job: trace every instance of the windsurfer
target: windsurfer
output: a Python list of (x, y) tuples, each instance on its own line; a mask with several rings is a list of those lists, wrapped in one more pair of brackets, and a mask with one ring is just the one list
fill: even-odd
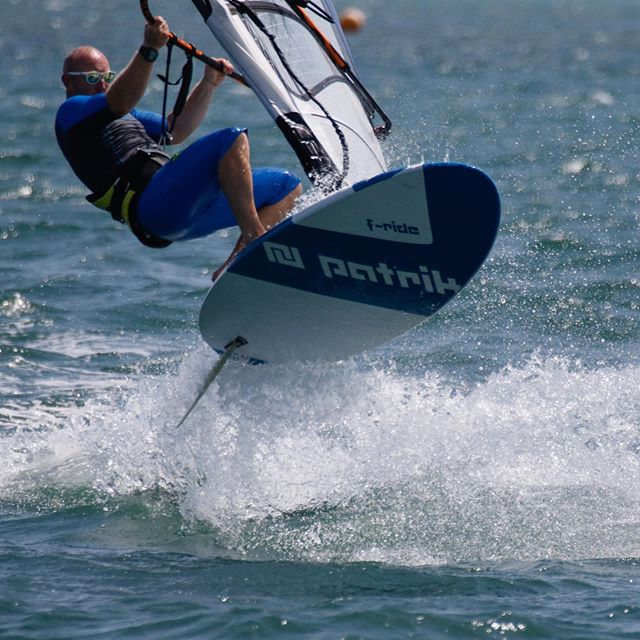
[(202, 122), (215, 89), (233, 68), (229, 60), (219, 59), (225, 73), (206, 65), (203, 77), (189, 95), (179, 118), (170, 113), (165, 123), (160, 115), (135, 109), (147, 88), (158, 51), (167, 43), (169, 30), (164, 18), (158, 17), (145, 27), (143, 44), (120, 74), (114, 74), (105, 55), (94, 47), (84, 46), (73, 49), (64, 61), (62, 78), (67, 96), (56, 117), (56, 133), (61, 149), (77, 176), (93, 192), (87, 199), (100, 208), (107, 209), (115, 219), (128, 224), (140, 241), (149, 246), (162, 247), (176, 241), (202, 237), (222, 228), (238, 225), (242, 233), (231, 255), (214, 276), (245, 246), (283, 218), (292, 208), (301, 191), (300, 180), (285, 170), (269, 168), (251, 170), (248, 136), (245, 129), (233, 127), (214, 132), (199, 139), (173, 158), (166, 155), (159, 144), (168, 124), (174, 123), (170, 145), (184, 141)]

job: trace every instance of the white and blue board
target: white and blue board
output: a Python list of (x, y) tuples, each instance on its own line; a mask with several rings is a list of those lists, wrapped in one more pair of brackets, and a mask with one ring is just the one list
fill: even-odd
[(272, 363), (312, 360), (335, 361), (376, 348), (396, 338), (425, 321), (458, 294), (483, 264), (495, 240), (500, 218), (500, 204), (497, 189), (486, 173), (463, 164), (444, 163), (420, 165), (386, 173), (339, 191), (282, 222), (241, 252), (215, 282), (202, 305), (199, 322), (203, 339), (218, 352), (239, 335), (247, 341), (241, 356)]

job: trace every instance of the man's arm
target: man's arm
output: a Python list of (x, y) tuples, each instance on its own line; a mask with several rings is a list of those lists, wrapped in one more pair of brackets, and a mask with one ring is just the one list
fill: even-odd
[[(233, 67), (230, 62), (224, 59), (217, 59), (224, 66), (224, 72), (218, 71), (206, 65), (203, 78), (197, 83), (187, 99), (183, 111), (175, 121), (175, 127), (173, 131), (171, 144), (178, 144), (184, 141), (199, 125), (202, 121), (210, 104), (215, 88), (223, 81), (227, 74), (233, 72)], [(172, 113), (168, 117), (170, 125), (173, 121), (174, 117)]]
[[(139, 52), (136, 52), (124, 70), (120, 73), (109, 87), (106, 94), (107, 102), (111, 112), (120, 117), (130, 112), (136, 106), (143, 96), (150, 80), (154, 62), (149, 62), (142, 57)], [(144, 46), (159, 50), (167, 43), (169, 31), (166, 21), (158, 15), (152, 24), (146, 24), (144, 34)]]

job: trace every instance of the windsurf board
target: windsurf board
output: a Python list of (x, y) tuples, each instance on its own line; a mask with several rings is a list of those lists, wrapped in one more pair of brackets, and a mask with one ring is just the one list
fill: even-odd
[(239, 336), (248, 342), (238, 354), (254, 360), (276, 363), (311, 360), (335, 361), (368, 351), (395, 339), (425, 321), (461, 292), (485, 261), (496, 238), (500, 215), (500, 201), (496, 187), (484, 172), (463, 164), (437, 162), (387, 172), (340, 190), (283, 221), (242, 251), (213, 284), (201, 307), (199, 325), (203, 339), (218, 352)]

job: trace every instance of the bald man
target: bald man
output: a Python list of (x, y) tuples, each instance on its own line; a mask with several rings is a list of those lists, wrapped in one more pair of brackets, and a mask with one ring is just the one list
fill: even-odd
[(55, 126), (60, 147), (77, 176), (93, 192), (86, 198), (98, 207), (109, 211), (114, 219), (127, 224), (142, 243), (152, 247), (164, 247), (176, 241), (202, 237), (222, 228), (239, 225), (241, 233), (236, 247), (216, 276), (238, 251), (279, 221), (291, 210), (301, 191), (300, 180), (287, 171), (269, 168), (251, 170), (248, 138), (245, 129), (235, 127), (220, 130), (199, 139), (172, 159), (167, 155), (160, 144), (167, 130), (173, 130), (167, 143), (176, 144), (184, 141), (200, 124), (210, 104), (214, 91), (233, 68), (229, 60), (219, 59), (224, 73), (205, 65), (204, 75), (191, 92), (179, 117), (170, 114), (165, 123), (159, 114), (135, 109), (148, 85), (158, 52), (168, 42), (169, 28), (164, 18), (156, 17), (154, 23), (145, 26), (143, 44), (123, 70), (116, 76), (104, 54), (93, 47), (83, 46), (72, 50), (64, 62), (62, 80), (68, 97), (58, 110)]

